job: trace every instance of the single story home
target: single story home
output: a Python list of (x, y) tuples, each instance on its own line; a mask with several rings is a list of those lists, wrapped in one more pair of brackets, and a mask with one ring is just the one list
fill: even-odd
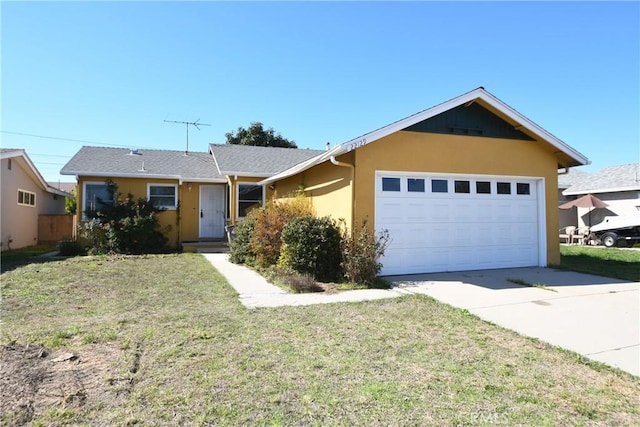
[(210, 145), (208, 153), (188, 153), (169, 151), (83, 147), (62, 170), (62, 174), (77, 175), (80, 213), (98, 197), (104, 198), (104, 179), (109, 178), (117, 183), (121, 192), (152, 198), (170, 210), (162, 213), (165, 223), (175, 223), (175, 242), (222, 236), (224, 223), (240, 220), (248, 209), (271, 198), (288, 198), (302, 190), (311, 200), (317, 213), (343, 219), (352, 227), (366, 222), (376, 230), (389, 230), (391, 242), (383, 259), (383, 275), (546, 265), (559, 262), (558, 217), (557, 201), (558, 171), (589, 163), (587, 158), (483, 89), (479, 88), (324, 151), (223, 145)]
[(572, 225), (582, 226), (589, 225), (593, 226), (603, 221), (605, 216), (615, 216), (636, 217), (640, 224), (640, 163), (634, 164), (619, 165), (606, 167), (594, 174), (586, 174), (576, 177), (567, 188), (562, 191), (563, 196), (568, 200), (575, 199), (587, 194), (592, 194), (607, 204), (606, 208), (591, 209), (585, 208), (576, 208), (565, 212), (572, 215)]
[(0, 180), (1, 184), (1, 198), (0, 251), (21, 248), (37, 244), (39, 240), (39, 218), (44, 215), (65, 215), (65, 199), (73, 195), (53, 187), (46, 182), (27, 154), (24, 149), (14, 149), (0, 148), (1, 164)]
[(216, 239), (222, 239), (225, 235), (225, 225), (242, 219), (250, 209), (262, 205), (273, 196), (271, 189), (256, 184), (263, 179), (319, 154), (321, 151), (315, 150), (211, 144), (208, 152), (196, 152), (98, 147), (82, 147), (62, 169), (60, 174), (77, 176), (78, 217), (86, 220), (85, 211), (97, 208), (99, 201), (109, 201), (106, 180), (112, 180), (118, 187), (118, 192), (125, 197), (130, 193), (136, 198), (146, 198), (154, 201), (155, 205), (164, 209), (159, 215), (162, 228), (170, 225), (169, 242), (173, 247), (179, 247), (185, 242)]

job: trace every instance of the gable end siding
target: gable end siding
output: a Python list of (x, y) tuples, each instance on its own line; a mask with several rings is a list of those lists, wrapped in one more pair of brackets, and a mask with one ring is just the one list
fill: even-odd
[(516, 129), (507, 122), (483, 107), (476, 103), (466, 106), (462, 105), (415, 124), (404, 129), (405, 131), (416, 132), (439, 133), (510, 139), (528, 140), (533, 141), (531, 137)]

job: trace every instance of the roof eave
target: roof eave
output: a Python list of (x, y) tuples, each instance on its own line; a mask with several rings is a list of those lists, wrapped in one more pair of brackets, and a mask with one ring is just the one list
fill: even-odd
[(617, 187), (587, 189), (581, 190), (574, 190), (572, 192), (570, 187), (562, 193), (565, 195), (576, 195), (589, 194), (608, 193), (619, 192), (640, 191), (640, 185), (635, 186), (631, 186)]
[(341, 144), (329, 151), (277, 174), (261, 182), (261, 184), (268, 184), (292, 176), (327, 160), (332, 156), (342, 155), (389, 135), (402, 130), (412, 125), (435, 116), (451, 109), (480, 99), (519, 125), (524, 127), (559, 150), (574, 161), (563, 166), (575, 166), (586, 165), (590, 163), (586, 157), (525, 117), (498, 99), (482, 88), (478, 88), (457, 97), (365, 134)]

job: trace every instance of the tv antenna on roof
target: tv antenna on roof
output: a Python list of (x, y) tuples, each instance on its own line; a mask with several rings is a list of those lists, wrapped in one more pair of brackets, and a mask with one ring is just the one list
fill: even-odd
[(189, 146), (188, 144), (189, 142), (189, 125), (196, 127), (196, 129), (200, 130), (199, 126), (211, 126), (210, 124), (206, 124), (200, 123), (199, 122), (200, 119), (198, 119), (194, 122), (178, 121), (168, 120), (164, 120), (164, 122), (167, 122), (181, 124), (185, 124), (186, 126), (186, 146), (185, 155), (187, 155)]

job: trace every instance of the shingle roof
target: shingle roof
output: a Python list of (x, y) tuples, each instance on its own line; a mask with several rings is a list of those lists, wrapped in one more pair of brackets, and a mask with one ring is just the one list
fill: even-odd
[(267, 177), (291, 167), (299, 163), (303, 162), (324, 152), (324, 150), (298, 149), (291, 148), (269, 147), (234, 145), (210, 144), (210, 150), (213, 155), (220, 174), (233, 175), (231, 174)]
[(558, 184), (559, 188), (563, 188), (565, 189), (571, 187), (571, 186), (580, 182), (587, 178), (590, 174), (584, 171), (574, 168), (570, 168), (568, 173), (558, 175)]
[(109, 176), (144, 176), (180, 178), (184, 180), (203, 181), (224, 179), (218, 173), (211, 154), (203, 152), (189, 152), (187, 156), (183, 151), (139, 149), (134, 151), (124, 148), (96, 147), (85, 146), (81, 148), (67, 164), (61, 169), (61, 174), (66, 175)]
[(599, 193), (640, 190), (640, 163), (614, 166), (607, 167), (590, 176), (574, 184), (562, 193), (566, 195), (574, 195), (592, 193)]

